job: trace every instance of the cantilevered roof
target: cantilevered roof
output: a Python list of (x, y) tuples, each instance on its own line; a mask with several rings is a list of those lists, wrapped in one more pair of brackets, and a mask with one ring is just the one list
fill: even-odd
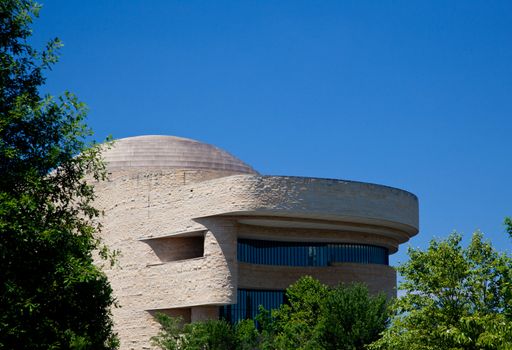
[(172, 136), (152, 135), (131, 137), (115, 140), (113, 147), (104, 151), (103, 156), (107, 164), (109, 169), (136, 168), (165, 168), (219, 170), (243, 174), (258, 174), (253, 168), (227, 152), (214, 146), (194, 140), (190, 139)]

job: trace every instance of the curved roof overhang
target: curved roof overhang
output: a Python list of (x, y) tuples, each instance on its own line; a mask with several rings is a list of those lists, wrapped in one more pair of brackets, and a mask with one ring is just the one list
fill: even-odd
[(230, 217), (242, 224), (269, 227), (321, 229), (370, 233), (386, 236), (400, 244), (406, 242), (419, 231), (418, 213), (418, 198), (406, 191), (386, 186), (350, 181), (301, 177), (238, 175), (208, 181), (205, 185), (216, 190), (209, 192), (207, 196), (200, 196), (200, 200), (210, 203), (208, 212), (196, 217), (196, 221), (201, 222), (200, 217)]

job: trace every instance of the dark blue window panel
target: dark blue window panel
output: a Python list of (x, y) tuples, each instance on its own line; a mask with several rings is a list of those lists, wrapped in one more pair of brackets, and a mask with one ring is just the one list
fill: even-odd
[(254, 319), (258, 313), (260, 305), (269, 310), (279, 308), (284, 301), (284, 291), (278, 290), (265, 290), (243, 289), (238, 289), (237, 294), (237, 304), (220, 306), (219, 310), (220, 314), (220, 318), (225, 320), (233, 324), (245, 319)]
[(299, 266), (329, 266), (338, 263), (382, 264), (389, 265), (389, 252), (387, 248), (370, 245), (339, 243), (284, 242), (278, 241), (240, 239), (238, 241), (238, 261), (255, 264), (272, 265)]

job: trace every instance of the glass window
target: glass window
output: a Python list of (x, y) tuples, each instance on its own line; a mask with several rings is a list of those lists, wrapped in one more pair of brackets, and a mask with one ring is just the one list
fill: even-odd
[(301, 242), (290, 242), (244, 239), (238, 239), (238, 261), (255, 264), (295, 266), (328, 266), (340, 263), (382, 264), (389, 265), (389, 253), (387, 248), (369, 245), (342, 243), (323, 243)]
[(248, 319), (254, 319), (258, 313), (260, 304), (266, 309), (269, 310), (278, 308), (284, 301), (284, 291), (280, 290), (265, 290), (243, 289), (238, 289), (237, 294), (237, 304), (220, 306), (220, 318), (225, 320), (234, 324), (241, 320)]

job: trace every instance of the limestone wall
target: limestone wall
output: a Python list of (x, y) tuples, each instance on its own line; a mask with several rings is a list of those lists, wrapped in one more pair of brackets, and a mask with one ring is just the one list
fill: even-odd
[(243, 263), (239, 263), (239, 277), (238, 284), (239, 288), (256, 289), (273, 289), (284, 290), (291, 284), (295, 282), (302, 276), (306, 275), (313, 276), (321, 282), (334, 287), (340, 283), (349, 284), (355, 282), (365, 283), (368, 287), (371, 293), (378, 294), (376, 293), (383, 292), (390, 297), (396, 297), (396, 272), (392, 267), (384, 265), (370, 264), (342, 263), (338, 266), (320, 267), (300, 267), (259, 265)]
[[(110, 181), (97, 184), (97, 207), (104, 210), (102, 238), (109, 247), (120, 252), (117, 266), (113, 268), (105, 267), (107, 273), (120, 307), (113, 310), (115, 329), (121, 340), (121, 349), (149, 349), (149, 339), (158, 332), (158, 327), (153, 318), (154, 310), (165, 310), (169, 308), (181, 307), (182, 313), (190, 318), (202, 318), (216, 312), (217, 308), (207, 307), (185, 309), (191, 306), (216, 303), (229, 303), (232, 299), (234, 287), (231, 269), (227, 264), (235, 259), (236, 235), (229, 221), (225, 226), (221, 221), (204, 232), (204, 253), (202, 257), (192, 259), (163, 262), (159, 251), (154, 249), (154, 242), (140, 240), (140, 238), (195, 228), (205, 227), (192, 220), (193, 216), (175, 212), (174, 193), (186, 184), (232, 174), (221, 171), (148, 170), (144, 172), (122, 171), (111, 172)], [(178, 245), (183, 243), (183, 238), (175, 240)], [(220, 230), (216, 236), (211, 232)], [(228, 251), (230, 256), (226, 257)]]
[[(381, 288), (390, 295), (396, 279), (393, 269), (384, 266), (349, 264), (328, 268), (298, 268), (239, 265), (236, 259), (236, 242), (238, 236), (251, 236), (254, 226), (265, 227), (257, 231), (273, 237), (301, 239), (334, 239), (341, 241), (380, 244), (393, 250), (417, 232), (418, 222), (417, 198), (407, 192), (383, 186), (336, 180), (250, 175), (236, 175), (232, 172), (208, 170), (144, 169), (114, 169), (108, 182), (97, 184), (97, 206), (104, 211), (102, 236), (107, 245), (121, 253), (117, 267), (106, 269), (120, 307), (114, 310), (115, 327), (121, 339), (121, 349), (149, 349), (149, 338), (157, 333), (158, 328), (151, 315), (157, 310), (176, 309), (193, 320), (216, 316), (217, 305), (236, 303), (236, 290), (239, 286), (250, 287), (272, 285), (274, 289), (283, 289), (303, 273), (311, 274), (332, 285), (340, 281), (364, 280), (375, 290)], [(204, 256), (184, 260), (162, 261), (162, 249), (154, 249), (158, 241), (151, 238), (168, 236), (165, 244), (172, 244), (174, 236), (177, 248), (198, 232), (204, 237)]]

